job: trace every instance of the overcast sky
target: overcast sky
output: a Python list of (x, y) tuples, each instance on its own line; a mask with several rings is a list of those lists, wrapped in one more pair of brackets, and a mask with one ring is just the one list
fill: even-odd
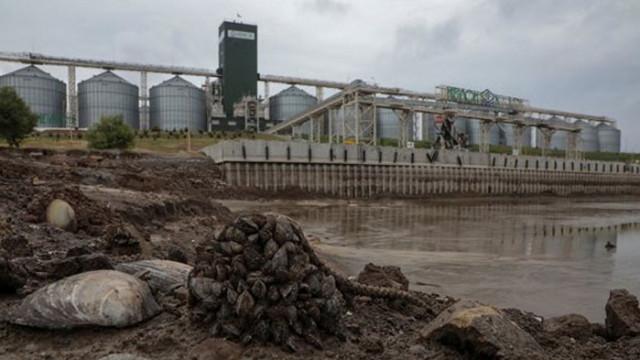
[[(223, 19), (236, 19), (239, 13), (244, 21), (257, 22), (259, 35), (259, 73), (295, 76), (348, 82), (358, 78), (381, 85), (433, 92), (436, 85), (445, 84), (480, 90), (488, 88), (497, 93), (529, 99), (530, 105), (613, 117), (622, 131), (622, 151), (640, 151), (640, 128), (640, 40), (640, 0), (419, 0), (393, 1), (361, 0), (357, 1), (327, 0), (214, 1), (210, 0), (120, 0), (100, 1), (78, 0), (0, 0), (0, 51), (35, 52), (54, 55), (217, 69), (217, 28)], [(46, 71), (66, 82), (66, 68), (45, 67)], [(0, 63), (0, 74), (22, 67), (16, 64)], [(79, 81), (101, 72), (97, 70), (78, 71)], [(137, 83), (140, 75), (132, 73), (120, 73), (126, 78)], [(151, 76), (151, 86), (169, 76)], [(202, 83), (202, 79), (190, 78), (195, 83)]]

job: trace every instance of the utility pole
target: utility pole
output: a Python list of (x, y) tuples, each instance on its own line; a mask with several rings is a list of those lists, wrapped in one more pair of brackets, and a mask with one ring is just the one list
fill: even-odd
[(187, 93), (186, 97), (187, 101), (187, 118), (188, 122), (187, 135), (187, 150), (190, 154), (191, 150), (191, 127), (190, 106), (190, 97), (189, 90), (188, 88), (186, 89)]

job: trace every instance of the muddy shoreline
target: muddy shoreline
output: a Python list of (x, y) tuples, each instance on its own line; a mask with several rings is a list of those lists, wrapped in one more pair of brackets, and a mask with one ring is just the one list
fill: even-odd
[[(171, 259), (180, 254), (192, 265), (196, 258), (196, 245), (203, 239), (216, 235), (237, 215), (214, 199), (238, 199), (259, 202), (280, 198), (313, 201), (325, 200), (296, 190), (273, 195), (226, 186), (219, 169), (210, 159), (100, 152), (1, 149), (0, 154), (0, 218), (3, 223), (3, 256), (19, 264), (27, 271), (26, 282), (13, 293), (5, 292), (0, 298), (0, 312), (2, 316), (19, 304), (22, 298), (42, 286), (75, 273), (140, 259)], [(131, 353), (151, 359), (197, 359), (211, 343), (211, 329), (192, 323), (184, 299), (162, 298), (163, 312), (150, 320), (126, 329), (91, 328), (62, 331), (39, 330), (2, 323), (0, 327), (0, 359), (96, 359), (113, 353)], [(408, 308), (381, 300), (361, 298), (349, 309), (345, 318), (348, 334), (342, 341), (332, 336), (323, 337), (324, 350), (302, 344), (294, 354), (279, 347), (253, 343), (237, 348), (226, 358), (297, 358), (464, 359), (468, 357), (447, 344), (419, 340), (421, 330), (438, 314), (453, 303), (454, 299), (438, 295), (436, 289), (420, 294), (429, 300), (434, 315), (422, 319)], [(506, 310), (505, 314), (533, 337), (551, 359), (636, 359), (640, 351), (640, 337), (623, 337), (615, 341), (602, 337), (596, 330), (580, 338), (568, 335), (554, 336), (542, 329), (541, 317), (517, 310)], [(46, 224), (43, 211), (53, 198), (60, 198), (71, 204), (78, 215), (76, 231), (64, 231)], [(445, 206), (463, 203), (485, 203), (489, 198), (428, 199)], [(101, 254), (106, 260), (100, 263), (86, 261), (85, 254)], [(128, 236), (125, 242), (111, 235), (116, 229), (125, 229)], [(489, 200), (502, 204), (519, 201), (520, 198), (503, 197)], [(318, 244), (317, 249), (328, 261), (341, 264)], [(635, 202), (637, 198), (617, 197), (616, 201)], [(558, 201), (553, 196), (536, 201)]]

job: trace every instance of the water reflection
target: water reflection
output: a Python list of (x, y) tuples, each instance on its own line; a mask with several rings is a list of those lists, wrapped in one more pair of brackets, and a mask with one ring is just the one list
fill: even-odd
[(498, 256), (532, 258), (550, 258), (576, 260), (612, 256), (617, 248), (607, 249), (606, 244), (616, 245), (619, 232), (640, 232), (640, 214), (629, 210), (621, 210), (626, 216), (615, 216), (616, 212), (609, 211), (604, 215), (598, 213), (597, 209), (568, 211), (562, 208), (551, 208), (546, 205), (508, 205), (440, 206), (406, 203), (396, 206), (362, 205), (357, 206), (343, 205), (297, 208), (294, 215), (304, 225), (307, 232), (322, 237), (329, 244), (363, 248), (433, 252), (466, 252), (490, 254)]

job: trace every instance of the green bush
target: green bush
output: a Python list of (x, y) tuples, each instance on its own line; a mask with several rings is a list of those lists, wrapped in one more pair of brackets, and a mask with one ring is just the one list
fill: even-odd
[(135, 135), (132, 129), (126, 124), (125, 124), (121, 115), (117, 115), (115, 116), (106, 116), (102, 117), (100, 123), (95, 125), (87, 132), (86, 136), (90, 148), (97, 149), (127, 149), (132, 148), (135, 144)]
[(37, 126), (38, 116), (31, 111), (29, 107), (17, 94), (14, 88), (10, 87), (5, 87), (0, 90), (0, 137), (5, 139), (10, 146), (19, 147), (20, 144), (33, 130)]

